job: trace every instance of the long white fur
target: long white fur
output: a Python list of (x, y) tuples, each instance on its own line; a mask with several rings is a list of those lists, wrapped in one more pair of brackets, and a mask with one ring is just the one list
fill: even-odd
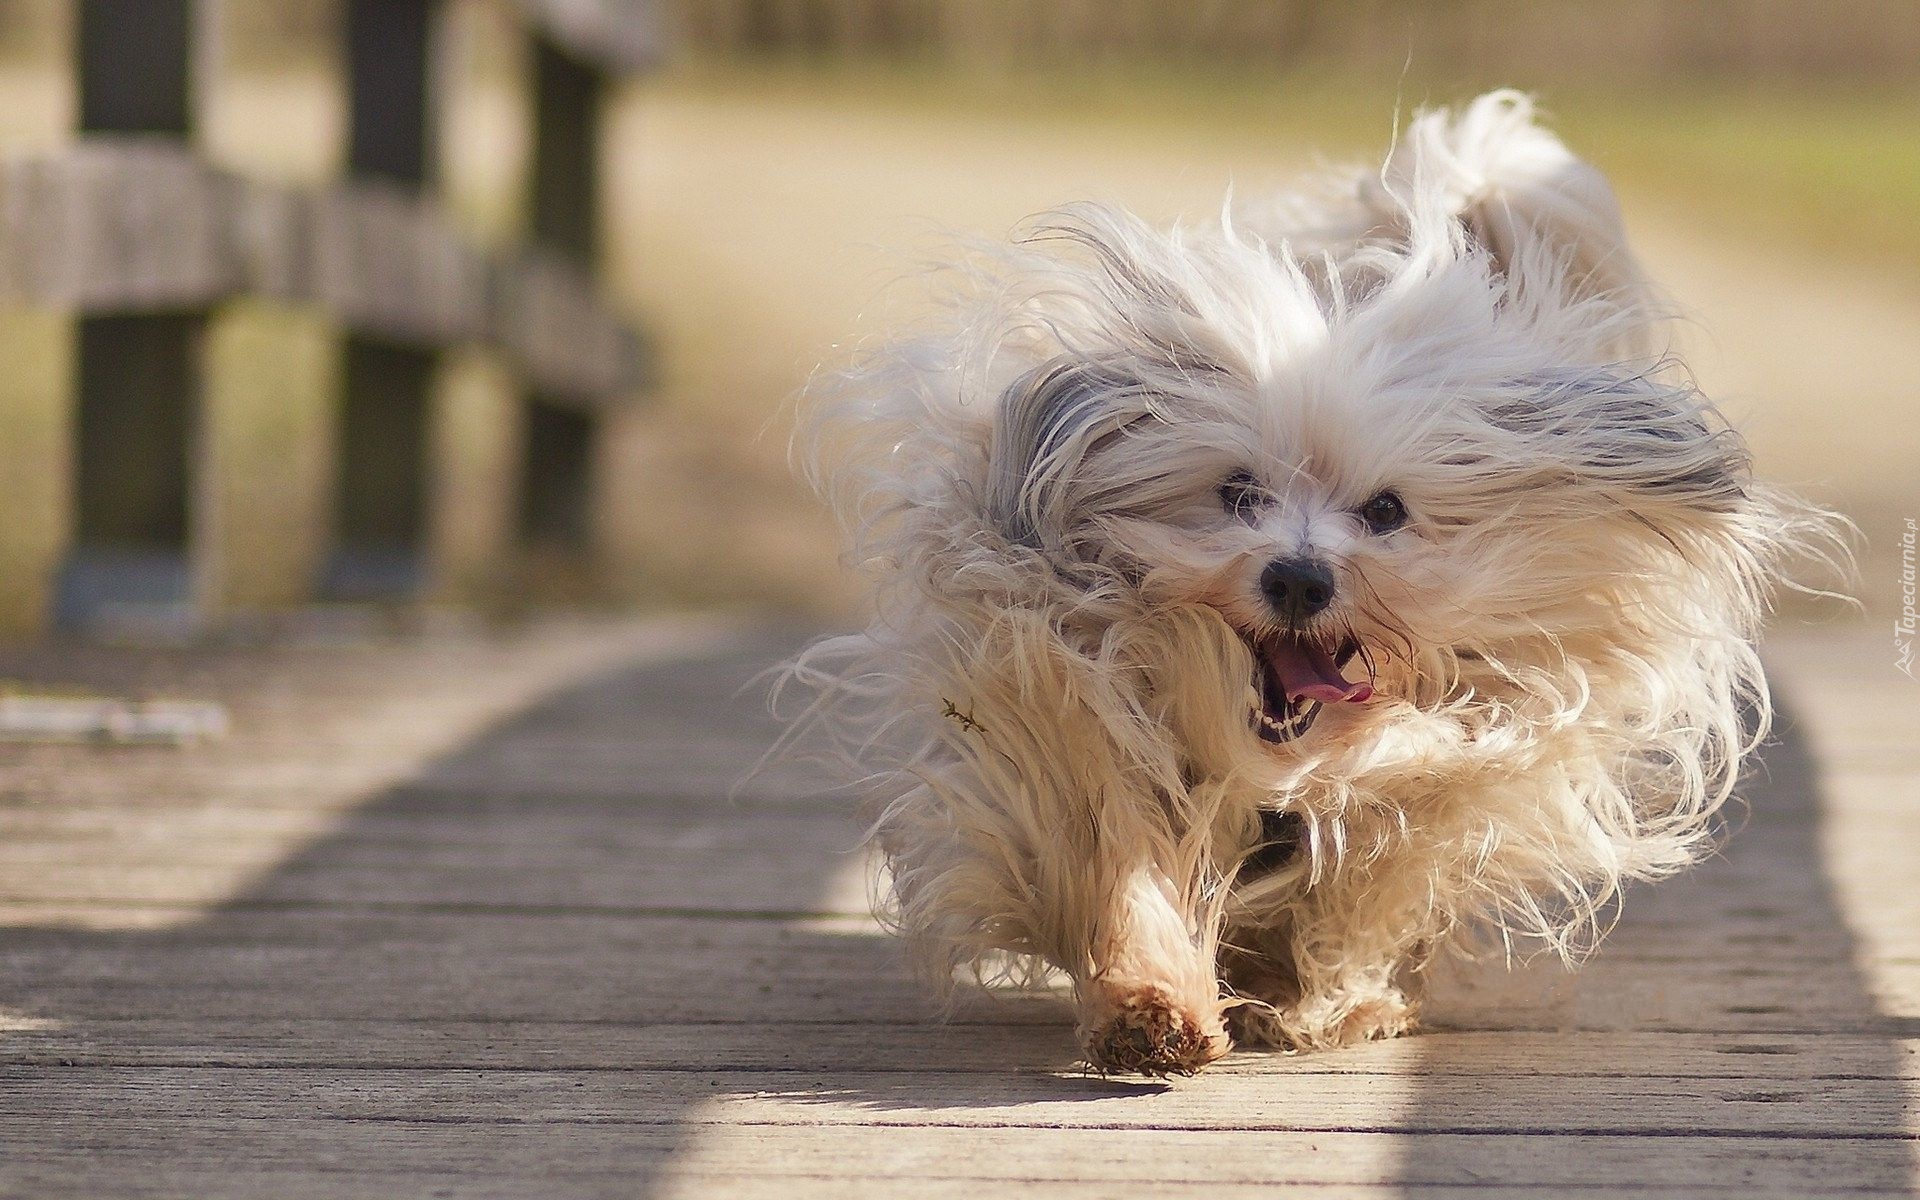
[[(937, 984), (1011, 959), (1021, 973), (1052, 965), (1074, 980), (1088, 1056), (1104, 1067), (1187, 1071), (1225, 1049), (1229, 1014), (1240, 1037), (1312, 1048), (1396, 1033), (1412, 1024), (1422, 965), (1438, 950), (1485, 932), (1575, 955), (1594, 942), (1624, 881), (1665, 876), (1699, 857), (1769, 712), (1753, 642), (1784, 552), (1829, 538), (1827, 518), (1752, 479), (1743, 444), (1660, 345), (1663, 314), (1633, 261), (1606, 181), (1535, 124), (1527, 98), (1506, 91), (1415, 120), (1384, 166), (1196, 228), (1158, 230), (1112, 208), (1081, 204), (1046, 215), (1013, 244), (981, 247), (956, 264), (957, 299), (942, 324), (873, 351), (820, 388), (807, 465), (847, 522), (853, 558), (875, 583), (871, 627), (809, 649), (790, 678), (815, 694), (806, 713), (883, 798), (873, 829), (890, 865), (887, 910)], [(1271, 747), (1249, 728), (1250, 638), (1274, 628), (1256, 581), (1267, 560), (1302, 552), (1334, 563), (1340, 599), (1325, 620), (1357, 638), (1375, 667), (1375, 700), (1327, 707), (1305, 738)], [(1282, 870), (1241, 879), (1264, 809), (1301, 818), (1302, 849)], [(1383, 487), (1404, 497), (1413, 519), (1403, 531), (1369, 534), (1352, 511)], [(1218, 482), (1252, 470), (1272, 495), (1255, 521), (1222, 510)]]

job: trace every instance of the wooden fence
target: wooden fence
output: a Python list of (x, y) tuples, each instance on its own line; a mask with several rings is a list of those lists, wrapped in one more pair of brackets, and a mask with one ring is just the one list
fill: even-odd
[(25, 517), (0, 524), (0, 627), (13, 634), (134, 621), (193, 631), (247, 613), (331, 600), (477, 599), (512, 582), (536, 558), (589, 572), (595, 551), (595, 438), (603, 413), (634, 398), (643, 370), (640, 340), (601, 301), (596, 285), (601, 103), (612, 76), (650, 66), (659, 50), (649, 7), (626, 0), (0, 0), (0, 101), (14, 106), (0, 130), (0, 253), (0, 490)]

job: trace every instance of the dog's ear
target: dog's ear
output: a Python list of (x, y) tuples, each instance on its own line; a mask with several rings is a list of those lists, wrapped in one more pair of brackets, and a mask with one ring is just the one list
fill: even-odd
[(1063, 356), (1020, 376), (1002, 395), (991, 433), (987, 503), (990, 520), (1009, 541), (1038, 548), (1047, 542), (1044, 531), (1059, 524), (1062, 483), (1095, 444), (1141, 414), (1139, 405), (1127, 399), (1140, 391), (1132, 381), (1109, 366)]
[(1531, 98), (1506, 89), (1484, 95), (1457, 112), (1435, 111), (1417, 116), (1399, 140), (1378, 177), (1362, 183), (1362, 199), (1386, 221), (1400, 225), (1416, 239), (1436, 223), (1455, 222), (1488, 253), (1496, 270), (1510, 276), (1550, 274), (1574, 296), (1605, 295), (1632, 306), (1645, 301), (1646, 282), (1628, 246), (1619, 205), (1611, 185), (1596, 167), (1572, 154), (1558, 138), (1536, 123)]
[(1751, 472), (1750, 456), (1743, 439), (1691, 385), (1603, 368), (1570, 368), (1562, 372), (1532, 376), (1488, 412), (1495, 425), (1518, 440), (1510, 449), (1517, 460), (1555, 466), (1572, 477), (1576, 485), (1655, 525), (1736, 514), (1746, 509)]

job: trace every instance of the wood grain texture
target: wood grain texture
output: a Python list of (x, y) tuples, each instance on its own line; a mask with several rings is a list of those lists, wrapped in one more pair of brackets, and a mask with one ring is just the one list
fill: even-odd
[(231, 250), (238, 182), (205, 166), (177, 140), (149, 135), (100, 135), (58, 154), (10, 159), (0, 166), (0, 289), (10, 300), (112, 312), (157, 307), (198, 307), (211, 303), (241, 286), (239, 266)]
[[(351, 1069), (371, 1062), (391, 1070), (439, 1069), (729, 1073), (758, 1071), (833, 1072), (855, 1063), (865, 1073), (1050, 1074), (1072, 1065), (1072, 1043), (1058, 1020), (1017, 1024), (1005, 1013), (981, 1012), (979, 1020), (877, 1022), (812, 1019), (791, 1022), (515, 1020), (491, 1017), (440, 1020), (231, 1018), (218, 1021), (136, 1017), (8, 1029), (0, 1064)], [(1640, 1074), (1678, 1079), (1920, 1079), (1920, 1039), (1887, 1040), (1872, 1035), (1483, 1030), (1426, 1033), (1419, 1039), (1305, 1056), (1236, 1052), (1208, 1070), (1216, 1075), (1389, 1075), (1420, 1069), (1431, 1075), (1500, 1078), (1518, 1075), (1571, 1079), (1619, 1076), (1622, 1062), (1635, 1063)]]
[(1542, 963), (1452, 965), (1439, 974), (1426, 1035), (1319, 1056), (1237, 1053), (1198, 1078), (1172, 1084), (1086, 1075), (1057, 994), (964, 995), (944, 1025), (864, 905), (867, 872), (854, 805), (815, 771), (784, 765), (736, 788), (774, 731), (747, 684), (795, 638), (607, 626), (533, 632), (507, 642), (141, 657), (113, 651), (0, 655), (0, 677), (223, 698), (236, 716), (232, 740), (192, 751), (31, 746), (0, 765), (0, 1193), (26, 1195), (732, 1197), (1061, 1195), (1563, 1196), (1911, 1194), (1920, 1139), (1920, 848), (1909, 835), (1917, 709), (1864, 634), (1800, 634), (1773, 648), (1788, 727), (1722, 856), (1674, 882), (1636, 892), (1602, 952), (1577, 974)]

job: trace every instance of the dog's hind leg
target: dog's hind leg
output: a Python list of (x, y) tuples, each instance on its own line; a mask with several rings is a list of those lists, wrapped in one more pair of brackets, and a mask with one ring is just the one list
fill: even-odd
[(1237, 948), (1223, 955), (1223, 975), (1237, 994), (1251, 1001), (1233, 1010), (1231, 1024), (1236, 1042), (1298, 1050), (1333, 1049), (1366, 1041), (1397, 1037), (1416, 1028), (1420, 998), (1414, 985), (1419, 976), (1405, 969), (1427, 952), (1356, 918), (1355, 912), (1298, 913), (1294, 919), (1272, 927), (1230, 929), (1226, 937)]

